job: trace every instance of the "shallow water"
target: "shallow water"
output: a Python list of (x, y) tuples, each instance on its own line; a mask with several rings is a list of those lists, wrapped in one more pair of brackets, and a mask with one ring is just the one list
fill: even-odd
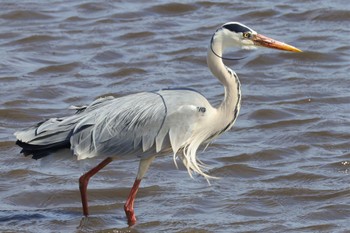
[[(284, 0), (274, 4), (270, 1), (202, 1), (175, 3), (160, 1), (130, 3), (126, 1), (110, 1), (95, 3), (91, 1), (18, 1), (2, 0), (0, 4), (0, 125), (0, 231), (5, 232), (345, 232), (349, 231), (350, 205), (349, 175), (350, 171), (349, 132), (350, 97), (349, 34), (350, 7), (347, 1), (298, 1)], [(14, 145), (13, 131), (28, 127), (46, 118), (69, 114), (68, 106), (89, 103), (97, 97), (111, 94), (119, 96), (144, 90), (149, 91), (182, 86), (198, 89), (215, 105), (224, 97), (222, 87), (206, 67), (206, 49), (212, 34), (218, 26), (229, 21), (239, 21), (266, 35), (289, 43), (305, 51), (301, 55), (264, 49), (244, 52), (245, 60), (225, 63), (237, 72), (241, 80), (243, 97), (241, 113), (232, 130), (224, 134), (198, 156), (212, 167), (210, 174), (222, 178), (211, 182), (211, 186), (201, 177), (190, 178), (184, 168), (176, 169), (170, 156), (159, 158), (154, 162), (142, 183), (135, 205), (138, 222), (134, 227), (128, 228), (124, 214), (123, 205), (137, 171), (138, 161), (117, 161), (108, 166), (90, 181), (88, 192), (91, 216), (83, 219), (78, 184), (79, 176), (99, 161), (95, 159), (79, 163), (72, 157), (55, 161), (36, 161), (19, 155), (20, 149)]]

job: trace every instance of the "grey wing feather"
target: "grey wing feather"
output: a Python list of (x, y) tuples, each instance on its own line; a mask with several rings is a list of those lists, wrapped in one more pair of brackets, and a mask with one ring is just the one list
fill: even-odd
[(25, 130), (16, 132), (15, 135), (19, 141), (33, 145), (45, 145), (54, 143), (58, 143), (69, 139), (71, 132), (79, 121), (82, 121), (87, 113), (93, 110), (106, 104), (110, 100), (115, 98), (112, 97), (108, 97), (104, 98), (100, 98), (91, 103), (89, 106), (75, 107), (74, 105), (74, 109), (77, 110), (77, 114), (71, 116), (59, 118), (52, 118), (39, 123), (35, 126)]
[(72, 149), (79, 159), (82, 159), (99, 155), (117, 156), (118, 155), (131, 154), (142, 151), (143, 152), (148, 150), (154, 145), (155, 139), (159, 132), (166, 116), (166, 108), (161, 96), (155, 93), (140, 93), (124, 97), (117, 98), (107, 102), (103, 107), (88, 112), (84, 117), (75, 127), (70, 140)]
[(204, 97), (198, 93), (187, 90), (167, 90), (154, 93), (141, 93), (127, 96), (111, 100), (104, 104), (103, 108), (97, 108), (96, 111), (92, 111), (79, 122), (74, 129), (71, 139), (71, 143), (72, 149), (79, 159), (82, 159), (99, 155), (117, 156), (120, 155), (136, 155), (141, 156), (148, 152), (152, 154), (167, 150), (171, 148), (175, 153), (188, 142), (194, 131), (207, 115), (197, 110), (201, 107), (212, 109), (212, 107)]
[[(172, 149), (176, 153), (179, 149), (184, 147), (194, 140), (194, 132), (205, 131), (200, 129), (205, 125), (204, 121), (208, 119), (209, 113), (213, 109), (203, 96), (190, 90), (164, 90), (154, 93), (150, 92), (140, 93), (118, 98), (108, 97), (97, 99), (88, 106), (74, 107), (77, 113), (71, 116), (60, 118), (52, 118), (30, 129), (22, 131), (16, 133), (17, 138), (26, 148), (27, 152), (32, 153), (42, 149), (56, 149), (60, 146), (70, 146), (74, 153), (80, 159), (94, 157), (99, 155), (112, 156), (134, 155), (145, 156)], [(196, 141), (203, 140), (208, 137), (205, 135)], [(207, 109), (206, 114), (197, 109)], [(36, 144), (40, 147), (30, 147)]]

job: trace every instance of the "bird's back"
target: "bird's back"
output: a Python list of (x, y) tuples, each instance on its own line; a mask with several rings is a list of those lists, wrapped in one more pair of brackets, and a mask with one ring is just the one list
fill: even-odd
[(83, 159), (98, 156), (129, 156), (133, 155), (142, 156), (168, 151), (172, 148), (174, 152), (183, 147), (201, 122), (213, 109), (205, 98), (199, 93), (189, 90), (178, 90), (163, 90), (156, 92), (145, 92), (126, 96), (118, 98), (108, 97), (98, 99), (89, 105), (78, 108), (76, 114), (66, 117), (49, 119), (27, 130), (16, 132), (17, 144), (23, 148), (22, 152), (27, 155), (32, 154), (37, 159), (61, 148), (70, 148), (79, 159)]

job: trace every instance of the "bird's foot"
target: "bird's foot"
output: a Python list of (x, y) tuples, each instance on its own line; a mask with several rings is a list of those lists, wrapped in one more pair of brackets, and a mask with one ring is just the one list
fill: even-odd
[(134, 210), (132, 208), (128, 208), (126, 205), (124, 208), (126, 216), (127, 216), (128, 224), (129, 226), (133, 226), (136, 222), (136, 217), (134, 213)]

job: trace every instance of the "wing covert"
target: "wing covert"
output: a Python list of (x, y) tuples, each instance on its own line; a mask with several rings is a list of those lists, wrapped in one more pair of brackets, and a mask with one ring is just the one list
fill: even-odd
[(138, 151), (147, 151), (154, 145), (155, 139), (159, 132), (166, 116), (166, 108), (161, 96), (156, 93), (147, 93), (145, 92), (104, 101), (101, 107), (97, 106), (93, 110), (89, 111), (89, 107), (85, 108), (86, 115), (76, 126), (71, 137), (71, 143), (72, 149), (79, 159), (97, 156), (101, 154), (111, 156), (121, 155), (134, 153)]

